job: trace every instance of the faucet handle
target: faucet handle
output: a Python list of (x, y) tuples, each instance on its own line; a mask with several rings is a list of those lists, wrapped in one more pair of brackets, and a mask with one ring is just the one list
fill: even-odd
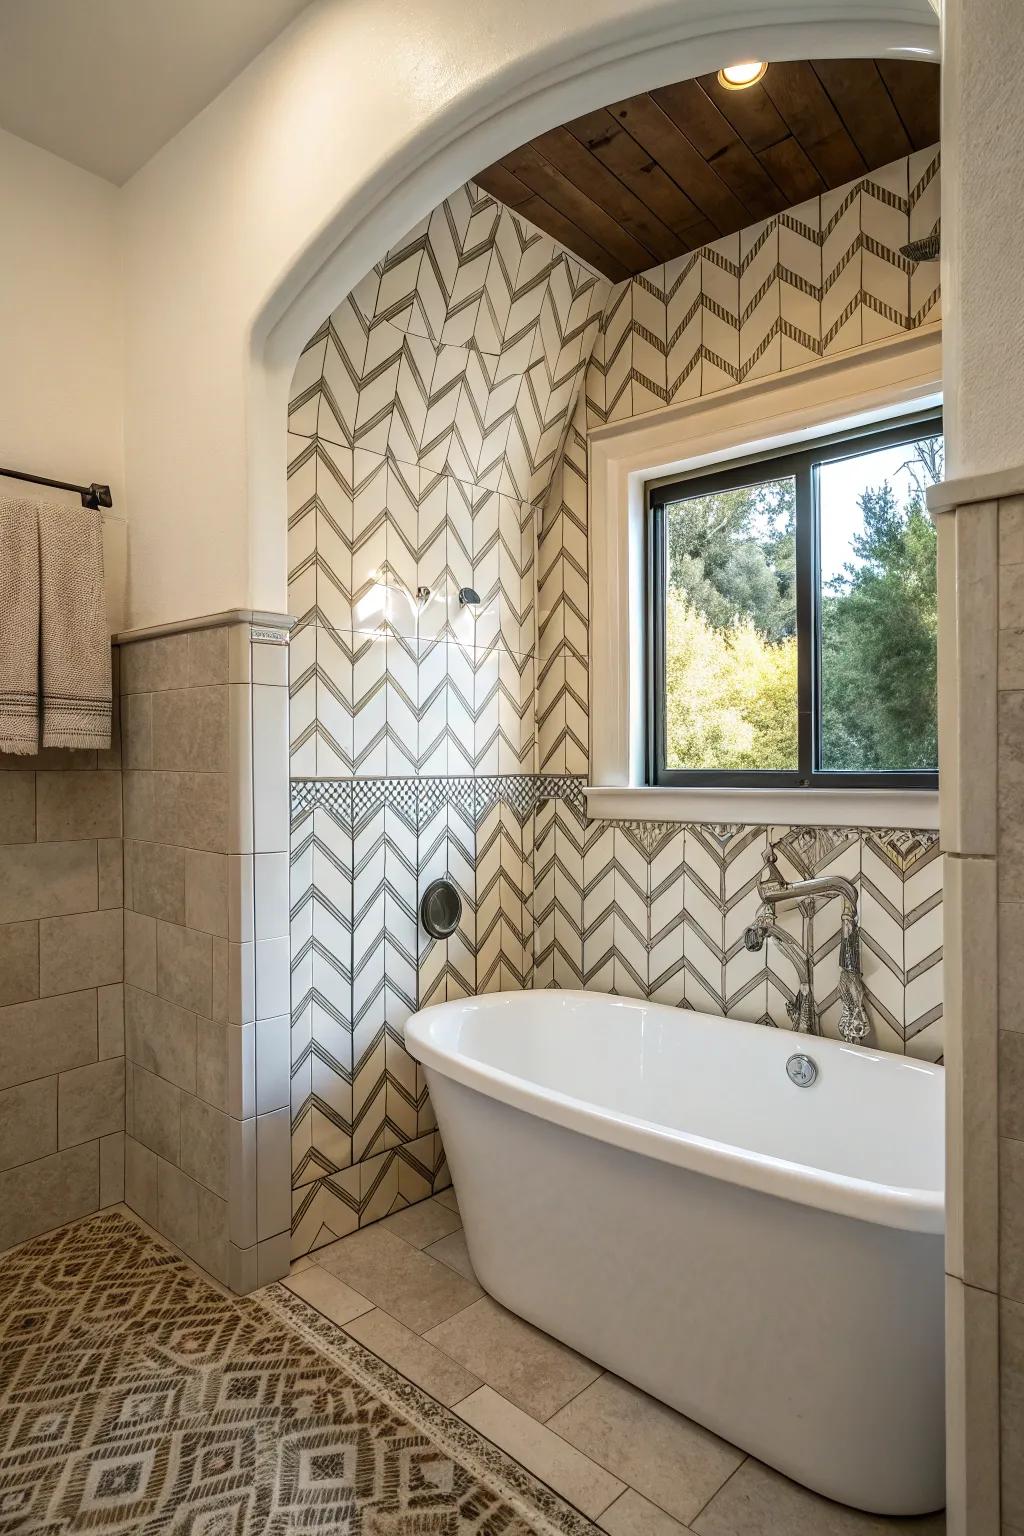
[(758, 883), (760, 887), (784, 887), (786, 882), (778, 866), (777, 857), (774, 846), (770, 843), (762, 855), (763, 869)]

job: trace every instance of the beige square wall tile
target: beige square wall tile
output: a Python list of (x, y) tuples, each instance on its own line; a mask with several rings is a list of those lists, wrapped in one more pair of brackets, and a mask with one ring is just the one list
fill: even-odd
[(157, 983), (156, 958), (156, 918), (129, 910), (124, 911), (124, 979), (126, 983), (152, 993), (156, 993)]
[(0, 1005), (13, 1004), (39, 997), (39, 958), (38, 921), (0, 924)]
[(125, 695), (122, 712), (123, 754), (123, 767), (127, 770), (152, 769), (152, 694)]
[(176, 824), (175, 841), (183, 847), (216, 852), (228, 852), (230, 840), (229, 774), (222, 772), (189, 772), (176, 775)]
[(606, 1374), (561, 1410), (550, 1421), (551, 1428), (682, 1523), (689, 1524), (744, 1459), (743, 1453), (683, 1416), (615, 1377)]
[(946, 1276), (946, 1405), (947, 1517), (950, 1536), (997, 1536), (999, 1529), (999, 1330), (998, 1297), (965, 1284), (956, 1277)]
[(1024, 1033), (1024, 902), (1001, 901), (999, 905), (998, 986), (999, 1027)]
[(98, 1200), (98, 1143), (92, 1142), (47, 1157), (0, 1174), (0, 1250), (95, 1211)]
[(194, 1092), (196, 1083), (196, 1022), (195, 1015), (149, 993), (128, 985), (125, 989), (125, 1014), (126, 1054), (131, 1061), (190, 1092)]
[(159, 1159), (152, 1151), (130, 1135), (126, 1135), (124, 1164), (125, 1202), (129, 1207), (155, 1228), (159, 1219), (157, 1178)]
[(999, 1030), (999, 1127), (1001, 1135), (1024, 1141), (1024, 1035), (1014, 1031)]
[(99, 1167), (99, 1203), (102, 1208), (124, 1202), (125, 1188), (124, 1168), (125, 1164), (125, 1136), (123, 1130), (103, 1137), (100, 1142)]
[(1024, 1303), (1024, 1141), (1001, 1138), (999, 1152), (999, 1194), (1000, 1216), (999, 1243), (999, 1282), (1001, 1294)]
[(72, 772), (42, 772), (37, 775), (37, 837), (40, 843), (84, 839), (117, 838), (121, 837), (121, 776), (119, 771), (86, 773)]
[(0, 923), (96, 910), (98, 892), (96, 846), (93, 840), (0, 846)]
[(470, 1424), (591, 1518), (599, 1514), (624, 1491), (625, 1485), (605, 1469), (568, 1444), (556, 1434), (508, 1402), (485, 1385), (458, 1404), (456, 1411)]
[(181, 1167), (191, 1177), (222, 1198), (228, 1197), (229, 1134), (231, 1123), (228, 1116), (203, 1100), (188, 1094), (183, 1094), (180, 1101), (181, 1115)]
[(208, 1017), (212, 1016), (212, 938), (209, 934), (162, 921), (157, 923), (157, 990), (159, 995), (178, 1005)]
[(27, 1082), (36, 1077), (44, 1077), (95, 1061), (97, 1053), (97, 1004), (95, 991), (85, 990), (39, 1001), (31, 1001), (0, 1008), (0, 1089)]
[(42, 919), (39, 926), (40, 962), (40, 993), (44, 996), (95, 986), (112, 984), (123, 980), (123, 922), (120, 908), (71, 916)]
[(124, 992), (123, 983), (101, 987), (97, 991), (98, 1055), (100, 1059), (124, 1055), (125, 1038), (124, 1021)]
[(153, 695), (153, 768), (190, 772), (225, 772), (228, 768), (228, 738), (227, 685), (167, 691)]
[(162, 689), (186, 687), (189, 680), (188, 633), (179, 633), (120, 645), (120, 677), (122, 694), (157, 691)]
[(58, 1145), (61, 1149), (96, 1138), (123, 1132), (125, 1121), (125, 1068), (123, 1059), (118, 1057), (61, 1072), (58, 1082)]
[(0, 1169), (31, 1162), (57, 1150), (56, 1126), (57, 1122), (57, 1076), (33, 1080), (0, 1092)]
[(187, 927), (225, 938), (230, 937), (229, 908), (229, 855), (188, 849), (185, 857), (186, 921)]
[(189, 686), (196, 687), (223, 684), (229, 682), (229, 652), (230, 628), (226, 626), (192, 631), (188, 635)]
[(98, 868), (98, 904), (101, 909), (122, 908), (124, 904), (123, 845), (121, 837), (100, 840), (97, 844)]
[(35, 841), (35, 813), (36, 775), (30, 771), (8, 771), (0, 774), (0, 843), (30, 843)]
[(446, 1352), (542, 1423), (601, 1375), (600, 1368), (501, 1307), (489, 1297), (484, 1297), (427, 1333), (428, 1340)]
[(128, 883), (130, 904), (134, 910), (170, 922), (183, 923), (185, 916), (185, 866), (183, 848), (161, 843), (136, 841), (126, 843), (126, 875)]
[(176, 1165), (180, 1155), (180, 1108), (181, 1092), (178, 1087), (162, 1078), (131, 1064), (128, 1071), (128, 1098), (126, 1118), (126, 1130), (161, 1158)]
[(1014, 1301), (1002, 1300), (999, 1309), (1000, 1376), (1001, 1382), (1001, 1451), (1002, 1517), (1008, 1524), (1024, 1527), (1024, 1306)]

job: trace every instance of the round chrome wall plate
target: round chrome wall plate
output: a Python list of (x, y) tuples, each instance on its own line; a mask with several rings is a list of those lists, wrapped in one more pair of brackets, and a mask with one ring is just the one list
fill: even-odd
[(788, 1058), (786, 1065), (787, 1074), (792, 1082), (798, 1087), (810, 1087), (815, 1081), (818, 1074), (818, 1068), (813, 1059), (805, 1053), (796, 1053)]
[(451, 881), (443, 878), (434, 881), (425, 890), (420, 905), (420, 917), (423, 927), (429, 936), (436, 939), (447, 939), (456, 931), (462, 914), (462, 902), (458, 891)]

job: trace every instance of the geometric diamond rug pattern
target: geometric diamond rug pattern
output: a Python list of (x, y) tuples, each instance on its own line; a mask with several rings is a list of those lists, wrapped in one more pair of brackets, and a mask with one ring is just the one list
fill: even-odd
[(0, 1258), (0, 1534), (123, 1536), (325, 1536), (594, 1536), (594, 1527), (516, 1463), (285, 1289), (276, 1285), (248, 1298), (227, 1297), (125, 1215), (113, 1210), (34, 1240)]

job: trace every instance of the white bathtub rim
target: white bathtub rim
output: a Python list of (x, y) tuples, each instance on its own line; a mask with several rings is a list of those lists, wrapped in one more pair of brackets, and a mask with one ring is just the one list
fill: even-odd
[[(416, 1012), (406, 1022), (406, 1045), (413, 1057), (425, 1067), (494, 1099), (585, 1136), (713, 1178), (802, 1205), (873, 1224), (921, 1234), (943, 1235), (945, 1226), (945, 1191), (888, 1184), (817, 1168), (662, 1125), (547, 1088), (451, 1050), (436, 1040), (445, 1023), (476, 998), (440, 1004)], [(814, 1048), (841, 1052), (865, 1050), (815, 1036)], [(595, 1000), (595, 994), (565, 989), (557, 994), (566, 1000)], [(495, 993), (486, 995), (486, 1002), (529, 994)], [(922, 1069), (942, 1071), (925, 1063), (914, 1063)]]

